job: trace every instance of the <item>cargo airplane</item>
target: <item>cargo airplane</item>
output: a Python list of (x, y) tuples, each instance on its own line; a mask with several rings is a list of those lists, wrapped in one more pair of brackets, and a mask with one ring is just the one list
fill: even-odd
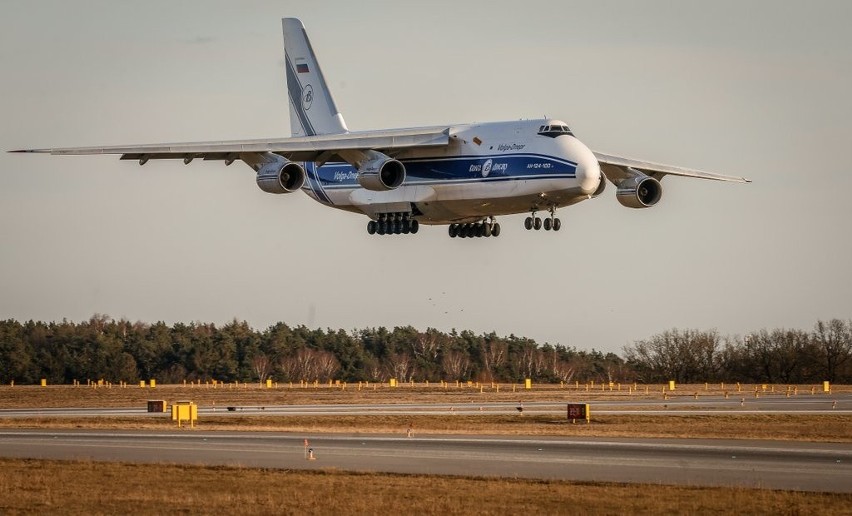
[(222, 161), (227, 166), (240, 159), (255, 171), (257, 187), (270, 194), (289, 194), (300, 190), (325, 206), (367, 215), (368, 234), (417, 234), (420, 224), (448, 226), (449, 237), (499, 237), (500, 225), (494, 218), (501, 215), (529, 213), (524, 223), (526, 230), (560, 231), (561, 223), (556, 210), (602, 194), (607, 180), (615, 185), (617, 201), (629, 208), (648, 208), (658, 203), (662, 193), (660, 181), (666, 175), (739, 182), (748, 180), (594, 152), (581, 142), (563, 120), (543, 119), (350, 132), (335, 103), (301, 21), (293, 18), (282, 19), (291, 130), (291, 138), (100, 147), (38, 149), (15, 151), (67, 155), (115, 154), (143, 165), (150, 160), (179, 159), (186, 165), (197, 159)]

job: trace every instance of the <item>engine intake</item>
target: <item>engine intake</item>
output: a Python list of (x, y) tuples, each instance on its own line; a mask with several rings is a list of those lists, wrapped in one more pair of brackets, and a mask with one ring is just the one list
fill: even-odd
[(633, 208), (645, 208), (653, 206), (660, 200), (662, 193), (662, 188), (660, 183), (655, 179), (645, 175), (635, 175), (637, 176), (627, 178), (618, 184), (616, 194), (617, 199), (623, 206)]
[(396, 189), (403, 183), (406, 177), (406, 170), (404, 165), (399, 161), (384, 155), (379, 156), (363, 163), (358, 170), (358, 182), (363, 188), (374, 191), (384, 191)]
[(276, 194), (291, 193), (302, 188), (306, 179), (305, 171), (302, 166), (294, 162), (281, 158), (282, 161), (277, 161), (263, 164), (258, 170), (256, 180), (258, 187), (264, 192)]

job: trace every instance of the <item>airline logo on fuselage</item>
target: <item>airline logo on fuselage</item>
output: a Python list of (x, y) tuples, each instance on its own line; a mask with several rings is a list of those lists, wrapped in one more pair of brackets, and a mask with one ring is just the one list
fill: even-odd
[(524, 149), (526, 146), (525, 144), (512, 143), (508, 144), (500, 144), (497, 146), (497, 150), (502, 152), (509, 151), (515, 151)]
[(500, 162), (494, 163), (492, 159), (490, 158), (481, 164), (471, 164), (469, 168), (469, 172), (474, 173), (481, 173), (482, 177), (488, 177), (491, 172), (505, 172), (508, 168), (508, 163)]
[(333, 180), (339, 182), (352, 180), (357, 179), (357, 172), (353, 171), (336, 171), (333, 176)]

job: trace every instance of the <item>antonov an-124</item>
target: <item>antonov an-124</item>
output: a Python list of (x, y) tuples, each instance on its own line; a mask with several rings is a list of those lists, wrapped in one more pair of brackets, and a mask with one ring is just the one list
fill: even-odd
[(496, 216), (529, 213), (524, 223), (526, 230), (560, 231), (561, 224), (555, 210), (601, 195), (608, 180), (615, 185), (617, 201), (629, 208), (648, 208), (658, 203), (662, 193), (660, 181), (666, 175), (748, 183), (746, 178), (725, 176), (594, 152), (576, 138), (566, 122), (554, 119), (542, 119), (367, 131), (349, 131), (333, 99), (301, 20), (285, 17), (283, 24), (286, 76), (292, 137), (275, 139), (76, 148), (37, 149), (17, 151), (66, 155), (114, 154), (143, 165), (150, 160), (178, 159), (187, 164), (196, 159), (223, 161), (228, 166), (239, 159), (255, 171), (257, 187), (270, 194), (287, 194), (301, 190), (324, 206), (364, 214), (370, 219), (366, 228), (369, 235), (417, 234), (420, 225), (448, 225), (449, 237), (499, 237), (501, 230)]

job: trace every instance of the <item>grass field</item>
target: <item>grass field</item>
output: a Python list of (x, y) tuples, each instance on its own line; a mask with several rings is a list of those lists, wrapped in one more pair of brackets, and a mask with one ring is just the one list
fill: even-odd
[[(511, 392), (511, 386), (477, 386), (401, 386), (395, 389), (383, 385), (336, 387), (325, 386), (262, 388), (255, 386), (207, 386), (170, 385), (153, 388), (64, 386), (39, 387), (31, 386), (0, 387), (0, 408), (71, 407), (145, 407), (147, 399), (191, 400), (206, 408), (217, 407), (224, 412), (228, 406), (247, 407), (246, 411), (233, 415), (202, 415), (198, 428), (206, 430), (249, 430), (303, 432), (403, 433), (411, 425), (416, 433), (637, 437), (666, 437), (793, 440), (852, 442), (852, 416), (839, 414), (812, 415), (790, 414), (743, 414), (719, 416), (693, 415), (664, 416), (642, 415), (593, 415), (591, 424), (571, 424), (557, 415), (500, 414), (456, 415), (447, 408), (446, 415), (286, 416), (265, 416), (259, 408), (266, 405), (338, 404), (343, 403), (429, 403), (440, 404), (534, 401), (561, 403), (578, 402), (649, 400), (651, 404), (644, 407), (663, 410), (671, 400), (723, 394), (719, 384), (683, 386), (663, 399), (662, 386), (648, 386), (652, 394), (644, 394), (644, 386), (634, 390), (588, 390), (549, 385)], [(174, 425), (166, 416), (156, 417), (96, 417), (80, 418), (62, 417), (0, 418), (0, 428), (38, 428), (169, 429)], [(762, 398), (787, 396), (788, 387), (782, 386), (740, 386), (739, 400), (746, 398), (745, 409), (754, 398), (755, 387)], [(829, 409), (832, 404), (832, 395), (822, 393), (810, 394), (811, 386), (799, 386), (795, 396), (806, 397)], [(852, 390), (847, 386), (835, 386), (835, 393)]]
[(0, 515), (43, 513), (80, 514), (355, 514), (641, 514), (809, 514), (831, 515), (852, 513), (852, 495), (792, 492), (733, 488), (709, 488), (644, 485), (597, 484), (545, 481), (347, 473), (335, 471), (305, 472), (224, 467), (206, 467), (163, 464), (157, 465), (0, 459)]
[[(418, 514), (731, 514), (852, 514), (852, 495), (745, 489), (626, 484), (604, 484), (530, 480), (352, 473), (330, 470), (317, 472), (164, 464), (136, 464), (0, 459), (0, 514), (60, 513), (65, 514), (146, 514), (177, 513), (222, 514), (375, 514), (404, 512)], [(529, 392), (513, 385), (453, 386), (402, 385), (394, 390), (384, 385), (352, 386), (279, 386), (270, 390), (255, 385), (161, 385), (153, 389), (140, 387), (0, 386), (0, 409), (48, 407), (145, 407), (148, 399), (191, 400), (206, 408), (243, 407), (244, 411), (228, 415), (203, 413), (198, 430), (375, 433), (404, 433), (410, 425), (416, 434), (465, 434), (759, 439), (852, 442), (852, 417), (841, 414), (811, 415), (784, 414), (688, 415), (593, 415), (591, 424), (573, 424), (553, 414), (456, 414), (448, 410), (445, 415), (265, 416), (259, 407), (277, 405), (372, 403), (422, 403), (445, 404), (511, 402), (580, 402), (648, 400), (647, 409), (666, 410), (671, 400), (728, 394), (748, 403), (756, 397), (805, 396), (829, 408), (833, 398), (813, 386), (785, 387), (739, 386), (680, 386), (676, 392), (664, 392), (661, 386), (603, 389), (538, 386)], [(83, 428), (194, 431), (186, 428), (178, 430), (166, 415), (138, 417), (62, 417), (0, 418), (0, 428)], [(835, 393), (852, 391), (850, 387), (834, 387)]]

